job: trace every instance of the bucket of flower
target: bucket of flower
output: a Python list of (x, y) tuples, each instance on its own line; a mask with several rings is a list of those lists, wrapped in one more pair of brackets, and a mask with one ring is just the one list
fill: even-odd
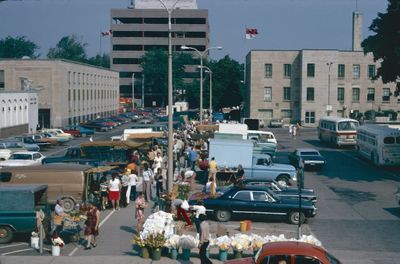
[(256, 255), (261, 247), (263, 246), (265, 240), (264, 239), (264, 238), (259, 235), (255, 234), (251, 234), (253, 235), (250, 235), (251, 242), (250, 247), (252, 248), (253, 252), (253, 256), (257, 256)]
[(52, 256), (60, 256), (60, 252), (61, 248), (65, 245), (63, 240), (56, 234), (53, 234), (52, 238), (51, 236), (52, 246)]
[(166, 240), (165, 247), (169, 248), (171, 259), (175, 259), (176, 260), (178, 256), (179, 244), (179, 242), (180, 236), (175, 234), (171, 236)]
[(191, 251), (193, 248), (197, 248), (199, 243), (198, 239), (190, 235), (181, 235), (179, 241), (179, 247), (183, 248), (182, 249), (182, 259), (185, 260), (190, 260)]
[(239, 233), (231, 237), (231, 245), (233, 249), (234, 253), (234, 256), (233, 256), (235, 259), (242, 258), (243, 251), (245, 251), (249, 249), (251, 241), (249, 235)]
[(217, 237), (214, 241), (215, 244), (218, 248), (219, 249), (218, 258), (220, 261), (227, 261), (228, 251), (231, 247), (231, 239), (226, 235), (223, 236)]
[(164, 235), (164, 232), (160, 233), (152, 233), (147, 236), (146, 240), (146, 244), (150, 247), (151, 251), (151, 259), (154, 260), (160, 260), (161, 256), (161, 251), (166, 241), (166, 239)]
[(132, 238), (132, 243), (133, 245), (137, 245), (139, 248), (140, 249), (139, 254), (143, 259), (148, 259), (149, 257), (149, 252), (146, 243), (146, 241), (140, 236), (135, 235), (133, 239)]

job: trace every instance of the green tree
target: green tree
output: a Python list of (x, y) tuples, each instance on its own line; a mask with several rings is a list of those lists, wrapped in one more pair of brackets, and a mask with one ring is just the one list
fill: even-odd
[[(378, 68), (376, 78), (381, 77), (384, 83), (395, 82), (400, 76), (400, 0), (388, 0), (388, 4), (387, 13), (378, 13), (378, 16), (373, 21), (369, 28), (369, 29), (377, 34), (371, 35), (362, 42), (362, 46), (364, 50), (364, 53), (372, 52), (375, 61), (382, 60), (380, 68)], [(398, 96), (400, 91), (400, 82), (397, 82), (395, 96)]]
[(87, 62), (89, 64), (106, 68), (110, 68), (110, 58), (108, 54), (103, 53), (102, 55), (98, 54), (95, 56), (88, 59)]
[(65, 36), (57, 43), (56, 47), (50, 49), (47, 55), (48, 58), (57, 58), (66, 59), (79, 62), (87, 62), (87, 57), (85, 47), (86, 49), (87, 43), (82, 42), (82, 40), (75, 35), (71, 35), (69, 36)]
[(24, 36), (19, 36), (14, 38), (10, 36), (8, 36), (5, 38), (0, 40), (0, 58), (22, 58), (23, 56), (27, 56), (32, 58), (36, 58), (40, 56), (36, 52), (39, 48), (35, 43), (29, 40)]
[[(168, 53), (161, 49), (153, 49), (145, 53), (145, 54), (142, 58), (141, 66), (143, 70), (143, 74), (145, 75), (145, 85), (147, 90), (152, 92), (153, 94), (157, 94), (160, 99), (161, 97), (161, 105), (165, 106), (168, 99)], [(173, 88), (176, 90), (181, 90), (185, 89), (185, 85), (183, 80), (185, 73), (185, 65), (189, 64), (191, 60), (191, 55), (184, 53), (177, 53), (173, 55)]]

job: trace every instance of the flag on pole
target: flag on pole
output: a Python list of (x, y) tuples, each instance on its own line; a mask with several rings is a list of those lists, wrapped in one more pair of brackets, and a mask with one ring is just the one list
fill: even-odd
[(246, 28), (246, 39), (252, 39), (256, 37), (257, 34), (258, 36), (258, 30), (255, 28)]
[(108, 30), (110, 31), (102, 32), (101, 31), (101, 36), (104, 37), (104, 36), (108, 36), (112, 35), (112, 30)]

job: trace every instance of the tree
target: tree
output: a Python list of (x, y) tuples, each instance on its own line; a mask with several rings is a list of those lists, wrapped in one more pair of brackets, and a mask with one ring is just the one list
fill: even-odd
[[(382, 60), (380, 68), (378, 68), (376, 78), (382, 77), (383, 83), (394, 82), (400, 77), (400, 0), (388, 0), (389, 4), (388, 3), (387, 13), (378, 13), (378, 17), (374, 19), (369, 29), (377, 34), (371, 35), (362, 42), (364, 53), (372, 52), (375, 61)], [(395, 96), (398, 96), (400, 91), (400, 82), (397, 82)]]
[(110, 68), (110, 58), (108, 54), (103, 53), (102, 55), (98, 54), (95, 56), (88, 59), (87, 62), (89, 64), (106, 68)]
[(85, 48), (87, 45), (87, 43), (83, 43), (81, 39), (80, 39), (75, 35), (72, 35), (68, 36), (64, 36), (57, 44), (55, 48), (50, 48), (50, 49), (47, 55), (48, 58), (57, 58), (66, 59), (79, 62), (87, 62), (87, 57)]
[(0, 40), (0, 58), (21, 58), (25, 56), (31, 57), (32, 58), (36, 58), (40, 56), (36, 52), (39, 48), (35, 43), (29, 40), (24, 36), (19, 36), (15, 38), (11, 37), (12, 36), (8, 36), (5, 38)]

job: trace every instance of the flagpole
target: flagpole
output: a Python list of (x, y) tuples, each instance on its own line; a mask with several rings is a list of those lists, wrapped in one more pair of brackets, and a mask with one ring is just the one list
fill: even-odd
[(102, 34), (100, 30), (99, 39), (99, 49), (100, 47), (99, 53), (101, 57), (102, 51)]

